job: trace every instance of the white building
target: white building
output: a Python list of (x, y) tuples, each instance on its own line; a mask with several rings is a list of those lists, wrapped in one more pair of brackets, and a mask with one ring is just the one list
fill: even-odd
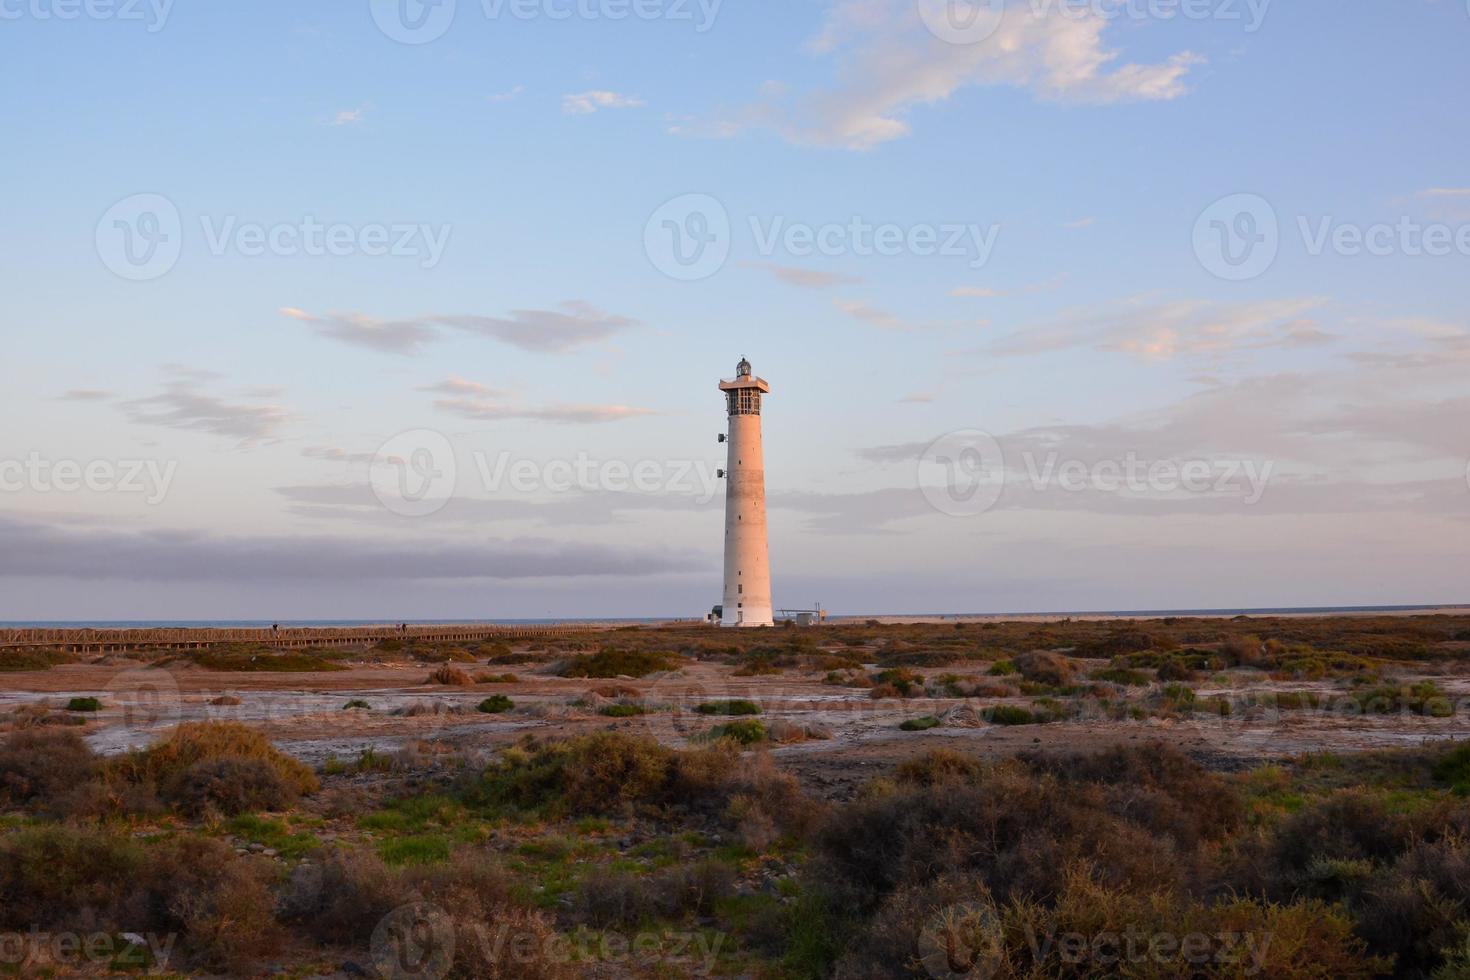
[(761, 419), (761, 398), (771, 390), (765, 380), (753, 376), (750, 361), (741, 359), (735, 380), (721, 381), (718, 388), (726, 394), (728, 418), (728, 452), (725, 543), (724, 590), (720, 619), (721, 625), (751, 627), (773, 625), (768, 549)]

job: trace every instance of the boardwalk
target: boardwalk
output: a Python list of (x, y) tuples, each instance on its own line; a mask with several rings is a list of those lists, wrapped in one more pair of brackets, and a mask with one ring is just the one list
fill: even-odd
[(489, 640), (527, 640), (616, 629), (619, 624), (570, 624), (520, 625), (408, 626), (405, 630), (394, 626), (285, 628), (125, 629), (0, 629), (0, 650), (47, 649), (76, 653), (99, 653), (156, 650), (200, 649), (226, 643), (256, 644), (283, 649), (314, 647), (340, 647), (366, 645), (392, 639), (431, 642), (477, 642)]

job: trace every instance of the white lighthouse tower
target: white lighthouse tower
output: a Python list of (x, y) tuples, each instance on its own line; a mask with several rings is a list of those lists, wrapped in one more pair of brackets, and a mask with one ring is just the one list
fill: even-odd
[(753, 376), (750, 362), (742, 357), (734, 381), (721, 381), (718, 388), (726, 394), (728, 417), (728, 454), (723, 607), (721, 613), (721, 625), (751, 627), (773, 625), (767, 534), (761, 418), (762, 396), (771, 390), (765, 380)]

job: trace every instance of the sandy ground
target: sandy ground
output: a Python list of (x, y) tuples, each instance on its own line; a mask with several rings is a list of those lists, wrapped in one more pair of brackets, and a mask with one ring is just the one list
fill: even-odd
[[(1447, 739), (1470, 738), (1470, 677), (1429, 675), (1456, 701), (1452, 717), (1372, 716), (1322, 709), (1131, 721), (1087, 718), (1043, 725), (944, 727), (920, 733), (902, 733), (897, 727), (904, 719), (943, 713), (958, 705), (987, 706), (995, 699), (871, 700), (865, 690), (825, 685), (819, 672), (741, 679), (725, 665), (697, 663), (678, 672), (637, 680), (583, 680), (548, 676), (548, 667), (514, 668), (520, 682), (462, 688), (424, 684), (429, 668), (421, 664), (369, 665), (331, 673), (252, 674), (118, 665), (77, 665), (0, 676), (0, 712), (28, 703), (60, 708), (73, 696), (97, 696), (106, 707), (90, 717), (84, 732), (97, 750), (110, 753), (145, 744), (179, 722), (206, 719), (244, 722), (262, 728), (285, 750), (315, 765), (332, 757), (351, 760), (367, 747), (389, 752), (419, 739), (449, 742), (461, 750), (488, 753), (525, 736), (556, 737), (607, 728), (650, 735), (669, 745), (684, 745), (719, 721), (692, 711), (694, 704), (743, 697), (760, 704), (764, 721), (785, 720), (830, 734), (828, 738), (772, 748), (776, 761), (826, 796), (848, 798), (858, 785), (918, 752), (943, 745), (994, 758), (1029, 750), (1083, 750), (1150, 740), (1170, 742), (1214, 768), (1230, 770), (1302, 752), (1412, 746)], [(1341, 689), (1330, 682), (1264, 682), (1242, 676), (1240, 686), (1198, 685), (1200, 697), (1291, 690), (1341, 697)], [(638, 718), (610, 719), (578, 699), (600, 704), (598, 692), (636, 697), (664, 709)], [(496, 692), (512, 697), (515, 710), (501, 715), (480, 714), (474, 707)], [(459, 712), (412, 716), (394, 713), (418, 705)], [(370, 710), (343, 710), (350, 699), (367, 701)], [(222, 695), (240, 704), (211, 704)]]

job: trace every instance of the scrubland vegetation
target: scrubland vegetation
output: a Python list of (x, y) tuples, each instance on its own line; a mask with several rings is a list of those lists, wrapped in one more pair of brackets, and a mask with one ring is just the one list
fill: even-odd
[[(73, 933), (111, 936), (110, 959), (92, 974), (376, 976), (397, 935), (423, 938), (449, 977), (629, 977), (876, 978), (945, 975), (1001, 977), (1470, 977), (1470, 743), (1444, 742), (1389, 751), (1219, 757), (1202, 736), (1190, 755), (1152, 736), (1212, 719), (1275, 721), (1332, 709), (1381, 725), (1435, 723), (1465, 712), (1453, 692), (1470, 656), (1470, 619), (1441, 618), (856, 625), (738, 633), (678, 627), (552, 638), (533, 646), (383, 643), (370, 650), (291, 653), (229, 649), (159, 657), (165, 668), (297, 672), (303, 663), (396, 662), (419, 699), (395, 709), (380, 691), (330, 704), (344, 723), (428, 716), (508, 731), (493, 743), (433, 736), (309, 768), (244, 724), (185, 723), (138, 750), (99, 758), (83, 738), (112, 708), (110, 696), (11, 706), (0, 721), (0, 934)], [(850, 743), (823, 744), (834, 732), (760, 692), (787, 682), (858, 707), (893, 750), (837, 790), (791, 762), (805, 752), (839, 766)], [(671, 715), (662, 679), (713, 667), (739, 685), (692, 687), (672, 745), (648, 737)], [(517, 729), (547, 688), (579, 712), (575, 726)], [(1130, 741), (1077, 742), (1082, 730), (1131, 732)], [(986, 758), (975, 753), (1002, 736), (1014, 747)], [(30, 971), (69, 975), (69, 964), (40, 961)]]
[[(856, 800), (839, 804), (809, 794), (743, 734), (761, 722), (740, 718), (700, 746), (681, 751), (617, 732), (522, 744), (484, 760), (426, 752), (320, 775), (278, 752), (254, 730), (229, 724), (186, 725), (144, 750), (99, 760), (71, 730), (12, 732), (0, 747), (0, 929), (172, 935), (170, 971), (251, 973), (291, 952), (298, 977), (371, 966), (374, 930), (400, 907), (428, 902), (461, 937), (494, 924), (526, 937), (532, 958), (497, 958), (494, 943), (458, 942), (452, 954), (453, 976), (580, 976), (566, 950), (597, 951), (590, 938), (613, 933), (700, 936), (713, 974), (776, 977), (924, 977), (923, 947), (952, 910), (984, 908), (999, 977), (1099, 976), (1099, 963), (1038, 950), (1037, 937), (1133, 932), (1143, 937), (1206, 935), (1209, 960), (1191, 971), (1150, 961), (1136, 976), (1219, 975), (1289, 977), (1457, 977), (1470, 965), (1470, 745), (1351, 756), (1313, 755), (1236, 774), (1217, 774), (1162, 744), (1071, 755), (1032, 753), (989, 763), (949, 749), (921, 752), (870, 782)], [(669, 976), (691, 966), (651, 940), (630, 975)]]

